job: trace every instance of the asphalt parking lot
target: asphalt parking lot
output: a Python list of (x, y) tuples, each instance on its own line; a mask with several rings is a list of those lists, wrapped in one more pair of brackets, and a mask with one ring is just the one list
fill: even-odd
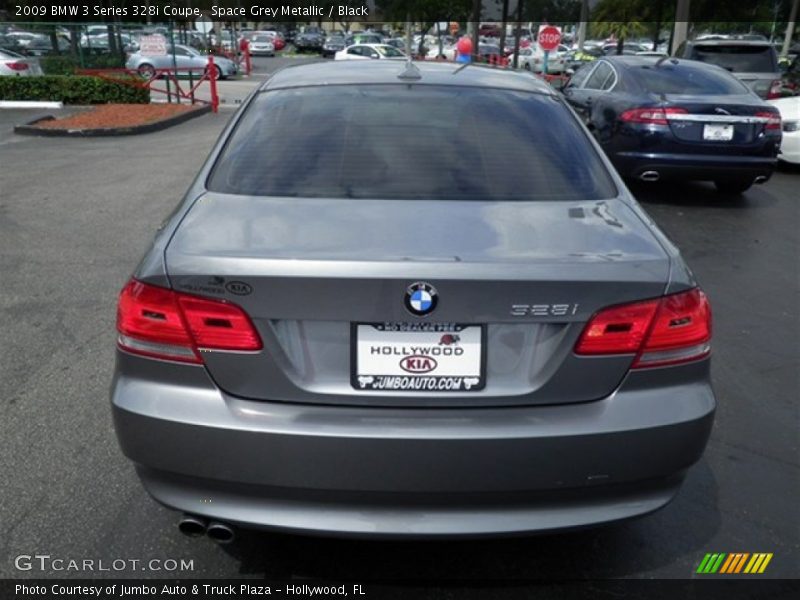
[[(707, 184), (636, 186), (633, 190), (648, 212), (682, 250), (713, 303), (715, 329), (713, 375), (719, 406), (712, 438), (702, 461), (692, 469), (678, 498), (661, 512), (617, 526), (559, 535), (476, 541), (406, 542), (339, 540), (245, 532), (229, 547), (183, 537), (175, 527), (177, 515), (155, 504), (144, 492), (114, 438), (107, 395), (113, 365), (115, 300), (153, 234), (181, 197), (231, 113), (210, 114), (163, 132), (127, 138), (59, 139), (19, 137), (10, 132), (13, 124), (35, 117), (28, 112), (0, 111), (0, 398), (0, 477), (4, 488), (0, 504), (0, 577), (36, 577), (41, 570), (18, 571), (14, 559), (20, 555), (44, 554), (65, 559), (192, 559), (194, 570), (175, 573), (125, 570), (113, 576), (239, 577), (452, 580), (498, 580), (583, 577), (690, 578), (705, 552), (773, 552), (767, 577), (796, 577), (800, 563), (799, 532), (800, 466), (797, 421), (798, 373), (800, 217), (799, 172), (785, 169), (741, 197), (722, 197)], [(110, 574), (44, 571), (51, 576), (102, 576)]]

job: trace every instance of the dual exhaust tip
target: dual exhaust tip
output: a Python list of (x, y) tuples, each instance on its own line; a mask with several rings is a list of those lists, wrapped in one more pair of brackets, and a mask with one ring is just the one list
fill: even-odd
[(216, 521), (209, 521), (202, 517), (191, 515), (183, 515), (178, 524), (178, 528), (180, 532), (189, 537), (199, 537), (206, 535), (211, 539), (220, 544), (227, 544), (233, 542), (236, 536), (234, 528), (224, 523)]
[(655, 182), (660, 179), (660, 175), (658, 171), (648, 170), (650, 171), (645, 171), (639, 175), (639, 179), (643, 181), (650, 182)]

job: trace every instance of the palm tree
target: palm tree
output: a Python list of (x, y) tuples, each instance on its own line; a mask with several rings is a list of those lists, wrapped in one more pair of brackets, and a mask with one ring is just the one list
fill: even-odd
[(625, 39), (643, 35), (646, 31), (646, 27), (643, 22), (648, 9), (647, 2), (640, 0), (601, 0), (592, 12), (593, 23), (592, 28), (593, 35), (600, 36), (614, 37), (617, 41), (617, 54), (622, 54)]

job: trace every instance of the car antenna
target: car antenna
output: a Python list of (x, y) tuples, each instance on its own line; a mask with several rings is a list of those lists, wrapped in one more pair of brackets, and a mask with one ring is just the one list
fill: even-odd
[(661, 66), (661, 64), (668, 60), (674, 65), (678, 65), (678, 60), (674, 58), (667, 56), (665, 56), (661, 58), (655, 63), (655, 67), (657, 68)]
[(420, 80), (422, 77), (421, 73), (417, 66), (413, 64), (410, 54), (405, 63), (405, 67), (403, 71), (398, 75), (398, 79), (405, 80)]
[(466, 62), (462, 65), (457, 68), (452, 74), (454, 75), (459, 73), (466, 68), (473, 64), (471, 60), (470, 62)]

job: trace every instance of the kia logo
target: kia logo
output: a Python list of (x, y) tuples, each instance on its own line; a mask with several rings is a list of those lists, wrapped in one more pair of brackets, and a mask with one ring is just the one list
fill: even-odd
[(238, 295), (248, 295), (252, 293), (252, 287), (248, 284), (244, 282), (240, 281), (229, 281), (225, 286), (226, 290), (233, 294)]
[(401, 359), (399, 365), (405, 371), (411, 373), (427, 373), (437, 369), (437, 362), (433, 357), (412, 355)]

